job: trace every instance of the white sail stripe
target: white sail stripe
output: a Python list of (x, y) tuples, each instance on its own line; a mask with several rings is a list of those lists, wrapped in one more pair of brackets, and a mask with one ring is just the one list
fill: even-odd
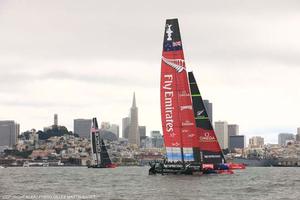
[(181, 72), (185, 69), (184, 66), (185, 61), (182, 59), (168, 59), (164, 57), (162, 57), (162, 60), (168, 65), (173, 68), (178, 72), (180, 73)]

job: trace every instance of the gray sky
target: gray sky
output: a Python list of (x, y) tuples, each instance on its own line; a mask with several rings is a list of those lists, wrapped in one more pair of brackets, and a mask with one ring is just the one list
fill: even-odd
[(39, 129), (52, 123), (53, 114), (58, 113), (60, 123), (73, 130), (73, 118), (90, 118), (97, 116), (100, 120), (121, 124), (121, 118), (128, 115), (132, 100), (132, 95), (135, 90), (139, 109), (139, 124), (147, 126), (147, 132), (154, 129), (161, 129), (159, 93), (160, 67), (165, 18), (179, 18), (185, 56), (188, 69), (193, 70), (204, 98), (214, 103), (214, 120), (223, 120), (240, 125), (240, 132), (246, 136), (261, 135), (269, 142), (277, 142), (277, 133), (282, 132), (295, 132), (300, 125), (300, 92), (299, 88), (300, 60), (300, 1), (253, 0), (243, 1), (238, 0), (200, 1), (142, 1), (138, 0), (118, 1), (90, 1), (68, 0), (28, 1), (0, 0), (0, 119), (13, 119), (21, 124), (21, 132), (33, 128)]

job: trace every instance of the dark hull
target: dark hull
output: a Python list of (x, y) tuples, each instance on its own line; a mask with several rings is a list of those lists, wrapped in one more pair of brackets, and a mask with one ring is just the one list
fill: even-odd
[(89, 165), (88, 168), (116, 168), (116, 165), (114, 164), (111, 164), (107, 165)]
[(98, 166), (94, 165), (92, 166), (88, 166), (88, 168), (107, 168), (104, 166)]
[(194, 175), (213, 174), (233, 174), (233, 171), (229, 169), (223, 169), (225, 170), (219, 169), (202, 169), (200, 164), (188, 164), (184, 166), (185, 165), (175, 163), (175, 164), (166, 163), (162, 162), (153, 162), (155, 163), (150, 163), (149, 175), (154, 175), (158, 174), (165, 175), (171, 174), (176, 175)]
[(184, 166), (181, 164), (165, 164), (161, 162), (155, 162), (157, 163), (152, 163), (150, 164), (149, 175), (162, 174), (162, 175), (169, 174), (174, 174), (178, 175), (180, 174), (189, 175), (202, 174), (201, 169), (200, 171), (200, 166), (193, 166), (195, 167), (188, 166)]

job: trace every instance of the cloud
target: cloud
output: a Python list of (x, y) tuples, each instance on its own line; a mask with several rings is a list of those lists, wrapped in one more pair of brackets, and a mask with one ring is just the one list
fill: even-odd
[[(193, 70), (205, 97), (214, 103), (214, 119), (220, 119), (239, 124), (243, 133), (250, 134), (266, 134), (268, 138), (275, 137), (282, 127), (292, 130), (300, 124), (298, 119), (300, 95), (298, 87), (299, 81), (300, 52), (299, 1), (260, 0), (246, 1), (231, 0), (227, 1), (159, 1), (143, 2), (135, 0), (129, 1), (111, 1), (107, 2), (93, 1), (67, 1), (1, 1), (0, 6), (0, 119), (11, 118), (21, 122), (21, 130), (45, 126), (55, 113), (59, 114), (61, 122), (72, 128), (72, 119), (78, 117), (101, 116), (101, 119), (121, 124), (121, 118), (128, 114), (133, 91), (136, 91), (140, 117), (140, 123), (148, 126), (148, 132), (153, 129), (160, 129), (160, 105), (159, 98), (160, 64), (164, 19), (174, 17), (179, 18), (186, 60), (189, 69)], [(272, 132), (274, 136), (269, 136)]]

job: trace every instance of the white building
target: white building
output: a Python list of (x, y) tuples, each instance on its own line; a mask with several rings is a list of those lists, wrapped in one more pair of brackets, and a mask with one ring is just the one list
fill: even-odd
[(111, 125), (110, 126), (110, 122), (103, 122), (105, 121), (101, 122), (101, 129), (109, 130), (107, 129), (109, 129)]
[(250, 138), (249, 139), (249, 148), (262, 148), (264, 145), (264, 138), (260, 136), (255, 136)]
[(111, 124), (110, 131), (116, 135), (117, 137), (118, 139), (119, 137), (119, 125), (115, 124)]
[(278, 144), (282, 146), (285, 146), (286, 145), (287, 141), (291, 141), (295, 140), (295, 135), (291, 133), (280, 133), (278, 136)]
[(225, 121), (218, 121), (216, 122), (215, 123), (215, 131), (218, 141), (220, 145), (221, 149), (227, 149), (228, 147), (228, 142), (229, 144), (228, 137), (228, 123)]
[(101, 129), (111, 132), (115, 134), (118, 139), (119, 137), (119, 125), (115, 124), (110, 124), (110, 122), (102, 122), (101, 125)]

